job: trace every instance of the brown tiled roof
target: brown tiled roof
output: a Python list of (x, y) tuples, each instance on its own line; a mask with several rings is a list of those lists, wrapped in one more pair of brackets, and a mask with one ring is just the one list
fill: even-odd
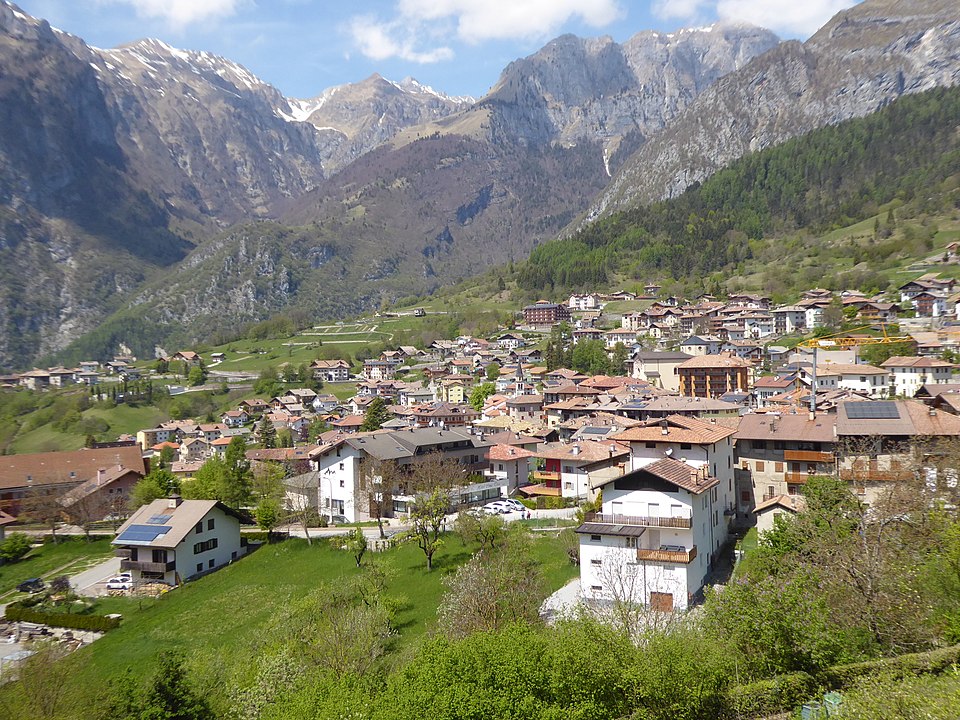
[(814, 420), (810, 420), (806, 411), (803, 414), (785, 414), (763, 413), (747, 414), (740, 418), (740, 424), (735, 436), (736, 440), (777, 440), (819, 442), (835, 442), (834, 428), (836, 415), (818, 414)]
[(541, 395), (521, 395), (507, 400), (507, 405), (519, 405), (542, 404), (545, 398)]
[(754, 509), (754, 513), (759, 513), (767, 509), (778, 506), (792, 512), (798, 512), (802, 510), (806, 507), (806, 502), (804, 497), (800, 495), (777, 495), (758, 504)]
[(880, 365), (885, 368), (892, 367), (953, 367), (953, 364), (938, 358), (928, 357), (906, 356), (894, 356), (889, 358)]
[(692, 444), (713, 444), (734, 434), (735, 430), (720, 424), (695, 418), (678, 415), (671, 415), (661, 420), (649, 420), (642, 426), (629, 429), (617, 435), (613, 439), (625, 442), (664, 442), (677, 443), (688, 442)]
[(522, 448), (504, 444), (498, 444), (491, 447), (489, 453), (489, 460), (494, 461), (510, 461), (534, 457), (535, 454)]
[(8, 514), (1, 510), (0, 511), (0, 526), (2, 526), (15, 522), (16, 518)]
[(33, 453), (29, 454), (0, 456), (0, 490), (30, 486), (79, 483), (95, 475), (99, 469), (117, 465), (122, 465), (146, 472), (146, 465), (139, 447), (135, 445), (61, 452)]
[(834, 375), (888, 375), (887, 371), (871, 365), (861, 364), (835, 363), (829, 363), (817, 366), (817, 376)]
[(574, 462), (578, 464), (591, 464), (605, 459), (618, 457), (629, 454), (628, 446), (609, 440), (599, 441), (583, 440), (578, 442), (568, 443), (554, 442), (545, 444), (539, 447), (535, 454), (539, 458), (557, 459)]
[(720, 354), (722, 355), (712, 355), (694, 356), (677, 366), (679, 369), (702, 368), (714, 368), (718, 367), (733, 368), (752, 368), (752, 363), (747, 360), (738, 357)]

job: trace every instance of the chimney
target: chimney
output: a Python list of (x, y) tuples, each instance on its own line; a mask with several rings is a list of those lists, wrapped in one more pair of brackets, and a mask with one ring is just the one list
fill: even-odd
[(573, 455), (579, 455), (581, 451), (581, 450), (580, 446), (575, 444), (572, 448), (571, 453)]
[(661, 431), (661, 435), (667, 436), (669, 432), (668, 427), (668, 423), (666, 419), (662, 419), (660, 422)]
[(98, 468), (97, 473), (97, 483), (98, 485), (102, 483), (105, 470), (104, 468)]
[(174, 509), (180, 506), (182, 502), (182, 497), (178, 494), (173, 494), (168, 500), (168, 509)]

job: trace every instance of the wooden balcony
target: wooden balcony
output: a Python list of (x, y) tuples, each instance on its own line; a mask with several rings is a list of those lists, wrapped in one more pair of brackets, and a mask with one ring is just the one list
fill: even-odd
[(789, 461), (814, 462), (819, 463), (833, 463), (835, 459), (834, 453), (826, 452), (795, 450), (784, 450), (784, 460)]
[(538, 470), (533, 472), (533, 477), (535, 480), (546, 481), (560, 481), (561, 477), (561, 472), (554, 472)]
[(584, 518), (584, 522), (592, 522), (619, 525), (688, 529), (692, 528), (692, 520), (688, 517), (640, 516), (633, 516), (617, 514), (587, 513)]
[(816, 474), (811, 474), (804, 472), (784, 472), (784, 480), (789, 484), (806, 484), (810, 478), (816, 476)]
[(697, 556), (697, 549), (695, 545), (691, 549), (682, 551), (657, 549), (637, 549), (637, 557), (639, 561), (663, 562), (672, 563), (688, 564), (694, 560)]
[(175, 561), (161, 562), (137, 561), (126, 559), (121, 559), (121, 571), (138, 570), (142, 572), (163, 573), (174, 570), (176, 565)]

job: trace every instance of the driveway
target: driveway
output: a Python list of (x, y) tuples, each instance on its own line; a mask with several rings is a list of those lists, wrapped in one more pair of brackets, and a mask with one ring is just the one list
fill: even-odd
[(71, 584), (78, 594), (93, 597), (103, 595), (106, 591), (103, 583), (120, 572), (120, 557), (112, 557), (107, 560), (89, 569), (72, 576)]

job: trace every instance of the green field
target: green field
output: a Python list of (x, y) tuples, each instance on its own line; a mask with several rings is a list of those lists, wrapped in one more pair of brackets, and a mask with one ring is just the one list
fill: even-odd
[[(243, 560), (150, 602), (116, 597), (99, 603), (97, 612), (121, 612), (126, 616), (122, 626), (78, 654), (78, 680), (97, 684), (127, 669), (151, 668), (157, 653), (164, 649), (180, 649), (199, 665), (215, 664), (220, 656), (252, 652), (262, 631), (290, 602), (325, 583), (336, 585), (359, 574), (351, 556), (321, 540), (309, 545), (301, 539), (292, 539), (264, 546)], [(395, 650), (399, 652), (416, 644), (434, 625), (445, 578), (470, 557), (474, 547), (465, 547), (455, 535), (449, 533), (435, 558), (435, 570), (427, 573), (423, 553), (410, 542), (380, 554), (369, 553), (363, 561), (380, 560), (391, 570), (384, 594), (393, 600), (396, 608), (395, 623), (398, 633)], [(549, 591), (557, 589), (577, 574), (577, 569), (568, 560), (555, 535), (535, 538), (530, 549), (542, 568)]]
[(20, 596), (15, 592), (7, 597), (3, 596), (13, 591), (20, 582), (29, 578), (40, 577), (47, 579), (55, 576), (74, 573), (97, 562), (107, 559), (112, 553), (109, 539), (99, 539), (88, 543), (82, 538), (68, 537), (57, 543), (47, 543), (32, 549), (28, 555), (14, 563), (0, 565), (0, 601), (7, 602)]
[[(154, 427), (163, 421), (169, 419), (161, 410), (153, 406), (131, 406), (120, 404), (113, 408), (94, 408), (84, 411), (83, 417), (100, 418), (109, 425), (109, 430), (97, 434), (101, 439), (114, 439), (121, 434), (134, 434), (140, 429)], [(14, 439), (9, 448), (12, 453), (27, 453), (78, 449), (84, 446), (85, 435), (81, 433), (69, 433), (59, 432), (49, 425), (43, 425), (32, 430), (20, 434)]]

